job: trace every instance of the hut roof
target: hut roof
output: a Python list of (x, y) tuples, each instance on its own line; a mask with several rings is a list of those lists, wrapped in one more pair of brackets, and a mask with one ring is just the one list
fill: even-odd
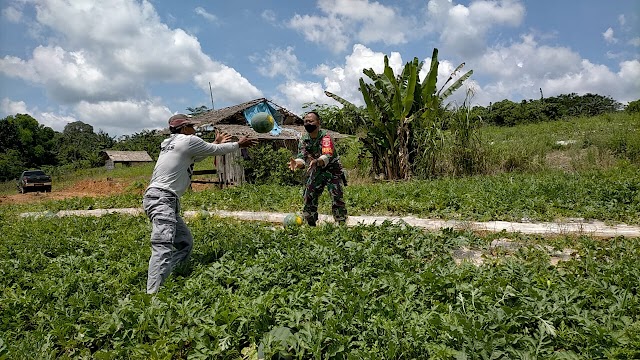
[(101, 152), (105, 158), (110, 159), (115, 162), (152, 162), (153, 160), (150, 156), (146, 151), (123, 151), (105, 150)]
[[(219, 124), (212, 127), (215, 129), (224, 132), (236, 137), (248, 136), (260, 140), (298, 140), (306, 131), (303, 126), (297, 125), (285, 125), (281, 126), (281, 133), (278, 135), (273, 135), (269, 133), (256, 133), (250, 126), (244, 125), (231, 125)], [(348, 137), (348, 135), (343, 134), (329, 130), (326, 131), (335, 139), (339, 139)]]
[(219, 124), (236, 125), (246, 125), (247, 121), (244, 115), (243, 111), (255, 105), (266, 102), (282, 115), (284, 120), (283, 125), (297, 124), (302, 125), (303, 121), (299, 116), (276, 104), (265, 98), (259, 98), (243, 103), (215, 110), (213, 110), (199, 114), (193, 116), (192, 120), (201, 123), (198, 125), (215, 125)]

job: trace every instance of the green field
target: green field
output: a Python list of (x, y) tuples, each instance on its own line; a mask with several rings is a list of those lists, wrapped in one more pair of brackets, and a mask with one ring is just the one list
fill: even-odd
[[(85, 358), (106, 359), (256, 358), (259, 348), (267, 355), (289, 354), (294, 358), (305, 358), (564, 359), (600, 358), (631, 359), (640, 357), (640, 298), (638, 294), (640, 239), (541, 238), (502, 234), (484, 237), (447, 230), (431, 233), (396, 225), (286, 229), (209, 217), (190, 222), (196, 241), (191, 267), (173, 275), (156, 297), (145, 294), (149, 225), (145, 217), (112, 216), (97, 218), (26, 218), (2, 223), (0, 250), (3, 294), (0, 303), (2, 311), (0, 358), (13, 359)], [(464, 247), (484, 252), (485, 265), (456, 264), (453, 253)], [(551, 249), (571, 248), (576, 254), (555, 266), (549, 264)], [(488, 247), (491, 241), (499, 237), (521, 245), (513, 252)]]
[[(529, 236), (505, 233), (481, 234), (443, 229), (433, 232), (387, 223), (376, 226), (337, 227), (330, 225), (284, 229), (276, 224), (244, 222), (213, 217), (188, 220), (196, 241), (190, 266), (173, 274), (157, 296), (145, 295), (150, 226), (146, 216), (54, 217), (58, 210), (138, 207), (152, 169), (151, 165), (106, 172), (99, 168), (58, 176), (53, 189), (66, 187), (81, 179), (115, 177), (131, 184), (123, 194), (98, 198), (75, 198), (37, 203), (0, 205), (0, 317), (0, 359), (252, 359), (263, 358), (325, 359), (640, 359), (640, 238), (597, 239), (586, 236)], [(640, 225), (640, 121), (625, 114), (505, 128), (482, 128), (491, 165), (485, 175), (404, 182), (376, 182), (356, 176), (346, 190), (345, 201), (351, 215), (413, 215), (428, 218), (472, 220), (549, 221), (577, 218)], [(266, 184), (187, 192), (181, 202), (183, 210), (249, 210), (293, 212), (301, 210), (301, 187)], [(321, 197), (320, 213), (330, 214), (330, 202), (326, 194)], [(30, 210), (48, 212), (40, 218), (18, 216)], [(1, 186), (1, 194), (15, 193), (12, 182)], [(470, 252), (478, 256), (465, 262), (459, 255)], [(559, 140), (577, 140), (569, 145), (557, 145)]]

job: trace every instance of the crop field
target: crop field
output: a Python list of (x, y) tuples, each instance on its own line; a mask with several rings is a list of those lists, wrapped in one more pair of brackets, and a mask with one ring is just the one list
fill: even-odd
[[(150, 226), (146, 217), (111, 215), (99, 218), (69, 217), (19, 218), (4, 216), (0, 225), (1, 322), (0, 329), (0, 358), (5, 359), (211, 359), (289, 358), (482, 359), (580, 359), (585, 358), (640, 359), (640, 239), (618, 238), (605, 240), (582, 237), (543, 238), (502, 233), (483, 236), (449, 229), (428, 233), (410, 227), (388, 224), (375, 226), (299, 228), (287, 229), (264, 223), (240, 222), (212, 217), (190, 220), (196, 243), (190, 266), (173, 274), (157, 296), (144, 294)], [(465, 249), (481, 253), (482, 263), (461, 260), (455, 255)], [(553, 254), (569, 249), (569, 256), (553, 263)], [(510, 242), (510, 247), (492, 247), (496, 241)]]
[[(571, 234), (543, 236), (508, 233), (478, 233), (448, 229), (426, 231), (403, 224), (384, 223), (346, 227), (324, 224), (318, 227), (284, 228), (276, 224), (202, 216), (187, 219), (195, 240), (190, 265), (174, 272), (155, 297), (145, 294), (151, 224), (145, 216), (109, 215), (98, 217), (53, 216), (59, 210), (86, 210), (106, 208), (139, 208), (153, 165), (105, 171), (91, 168), (71, 174), (54, 174), (53, 193), (16, 194), (14, 181), (0, 184), (0, 359), (507, 359), (640, 359), (640, 238), (618, 237), (605, 239)], [(483, 127), (492, 170), (481, 175), (392, 182), (353, 178), (344, 194), (349, 215), (389, 215), (465, 221), (565, 222), (598, 220), (611, 224), (640, 225), (640, 124), (636, 116), (617, 115), (508, 127)], [(181, 197), (181, 210), (300, 212), (301, 187), (272, 183), (224, 188), (197, 188)], [(320, 198), (320, 214), (330, 214), (330, 200), (326, 193)], [(345, 155), (345, 164), (357, 165), (358, 153)], [(44, 212), (41, 217), (20, 217), (22, 212)]]

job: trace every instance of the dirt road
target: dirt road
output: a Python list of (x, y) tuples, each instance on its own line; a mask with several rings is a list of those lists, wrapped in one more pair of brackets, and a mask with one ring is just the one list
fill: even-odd
[[(411, 216), (350, 216), (346, 224), (352, 226), (358, 224), (379, 224), (385, 221), (400, 222), (430, 230), (435, 230), (443, 228), (463, 229), (477, 231), (499, 232), (504, 231), (517, 233), (555, 235), (569, 234), (588, 235), (598, 237), (613, 237), (617, 236), (640, 237), (640, 226), (620, 225), (608, 225), (602, 222), (596, 221), (535, 222), (523, 223), (500, 221), (483, 222), (419, 218)], [(82, 196), (93, 197), (108, 196), (121, 193), (139, 191), (142, 196), (142, 190), (136, 189), (131, 189), (131, 184), (123, 181), (108, 179), (86, 180), (80, 181), (67, 188), (54, 191), (50, 193), (31, 193), (0, 196), (0, 204), (7, 203), (24, 203), (63, 199)], [(244, 220), (263, 221), (281, 224), (285, 214), (279, 213), (236, 211), (214, 211), (210, 212), (194, 211), (185, 211), (185, 217), (209, 215), (234, 218)], [(110, 213), (123, 213), (133, 215), (140, 215), (143, 210), (136, 208), (127, 209), (109, 209), (66, 211), (62, 211), (54, 215), (61, 216), (75, 215), (82, 216), (99, 216)], [(332, 216), (320, 215), (319, 223), (333, 222)], [(28, 213), (23, 216), (44, 215), (41, 213)], [(200, 184), (194, 184), (196, 191), (201, 190)]]

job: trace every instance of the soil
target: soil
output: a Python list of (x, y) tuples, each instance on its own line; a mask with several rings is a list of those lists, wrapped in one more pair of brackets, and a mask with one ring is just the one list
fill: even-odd
[[(132, 186), (132, 181), (125, 181), (118, 179), (108, 179), (88, 180), (81, 180), (68, 187), (60, 189), (56, 189), (55, 184), (52, 192), (29, 192), (24, 194), (0, 195), (0, 204), (12, 204), (35, 203), (50, 200), (60, 200), (77, 197), (104, 197), (124, 193), (139, 192), (141, 197), (144, 190), (138, 190), (138, 187)], [(191, 185), (194, 191), (200, 191), (216, 185), (195, 183)]]
[(108, 196), (127, 192), (127, 188), (131, 185), (130, 183), (112, 179), (102, 179), (98, 180), (82, 180), (77, 182), (69, 187), (61, 189), (56, 189), (54, 184), (53, 192), (30, 192), (23, 194), (18, 193), (11, 195), (0, 195), (0, 204), (16, 204), (40, 202), (51, 200), (59, 200), (76, 197), (97, 197)]

